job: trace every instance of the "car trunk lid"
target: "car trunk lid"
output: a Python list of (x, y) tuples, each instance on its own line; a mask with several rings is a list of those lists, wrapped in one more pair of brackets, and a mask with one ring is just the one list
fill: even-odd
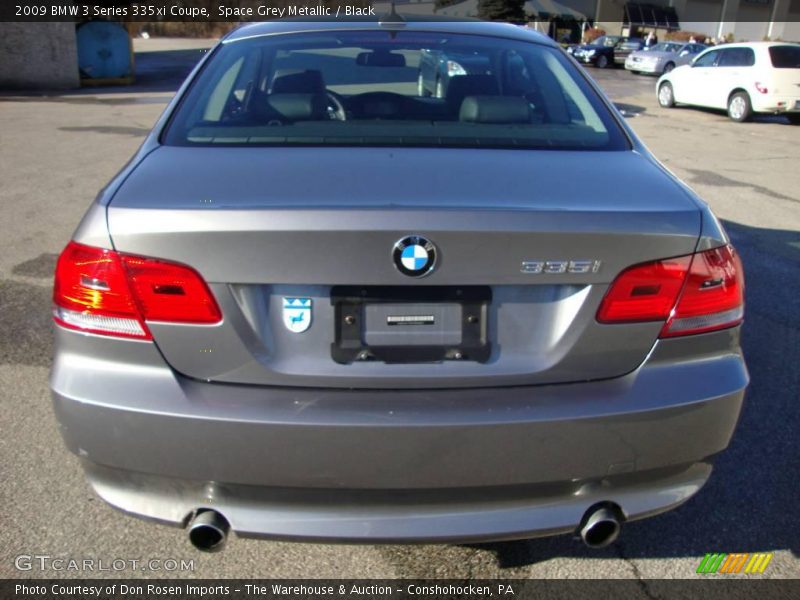
[[(610, 281), (630, 264), (694, 252), (700, 229), (700, 212), (692, 200), (651, 160), (633, 152), (595, 152), (420, 149), (202, 148), (161, 147), (144, 159), (116, 194), (108, 209), (109, 228), (116, 250), (190, 264), (209, 282), (225, 317), (219, 326), (199, 326), (147, 323), (166, 360), (182, 374), (206, 380), (291, 386), (394, 388), (514, 385), (576, 381), (613, 377), (629, 372), (643, 361), (658, 335), (660, 323), (598, 324), (594, 315)], [(409, 298), (389, 305), (400, 310), (418, 295), (423, 316), (435, 308), (423, 303), (443, 291), (455, 311), (468, 311), (457, 296), (479, 288), (483, 313), (458, 312), (458, 319), (478, 316), (490, 351), (481, 361), (457, 359), (419, 363), (379, 360), (336, 361), (333, 348), (341, 331), (335, 296), (342, 285), (367, 298), (387, 298), (398, 289), (415, 289)], [(410, 235), (421, 235), (435, 245), (438, 264), (425, 278), (408, 277), (399, 271), (392, 258), (396, 241)], [(286, 299), (310, 300), (309, 327), (296, 332), (287, 321)], [(372, 309), (372, 321), (410, 316)], [(394, 328), (359, 333), (364, 339), (395, 335)], [(412, 329), (405, 327), (400, 338), (413, 345)], [(445, 335), (441, 344), (459, 345)]]

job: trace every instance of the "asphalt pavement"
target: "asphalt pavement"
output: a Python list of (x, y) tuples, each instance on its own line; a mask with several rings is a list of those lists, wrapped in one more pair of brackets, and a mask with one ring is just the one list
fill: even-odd
[[(192, 549), (184, 532), (122, 515), (98, 499), (86, 483), (76, 458), (64, 450), (50, 406), (47, 382), (51, 351), (50, 288), (55, 259), (99, 188), (126, 162), (207, 43), (195, 40), (137, 40), (139, 81), (130, 88), (85, 89), (69, 93), (0, 97), (0, 403), (0, 507), (0, 577), (154, 576), (215, 577), (488, 577), (631, 578), (691, 577), (706, 552), (775, 552), (764, 577), (800, 577), (800, 521), (796, 511), (800, 465), (800, 223), (799, 129), (773, 116), (734, 125), (721, 113), (685, 108), (662, 110), (655, 101), (654, 79), (617, 70), (588, 70), (628, 115), (633, 128), (656, 155), (712, 205), (743, 256), (747, 277), (747, 313), (742, 342), (753, 378), (741, 421), (730, 448), (720, 457), (709, 484), (683, 507), (664, 515), (625, 526), (620, 540), (609, 548), (591, 552), (569, 536), (508, 543), (472, 545), (330, 545), (232, 539), (224, 553), (206, 556)], [(193, 561), (193, 569), (175, 572), (134, 569), (98, 571), (115, 560), (171, 559)], [(38, 568), (43, 561), (18, 561), (19, 555), (95, 560), (93, 573)], [(586, 179), (586, 194), (598, 193)]]

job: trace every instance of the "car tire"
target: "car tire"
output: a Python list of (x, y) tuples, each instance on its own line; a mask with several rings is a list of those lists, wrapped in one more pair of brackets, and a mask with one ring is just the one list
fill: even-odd
[(674, 92), (672, 84), (668, 81), (661, 84), (659, 87), (657, 96), (659, 104), (662, 108), (671, 108), (675, 106)]
[(601, 69), (607, 68), (609, 63), (607, 57), (603, 55), (601, 55), (596, 61), (596, 66)]
[(736, 92), (729, 97), (728, 104), (728, 115), (731, 120), (741, 123), (749, 120), (752, 115), (752, 107), (749, 96), (746, 92)]
[(791, 125), (800, 125), (800, 113), (790, 113), (786, 115)]
[(675, 68), (675, 64), (672, 62), (668, 62), (665, 66), (663, 70), (664, 75), (665, 74), (670, 72)]

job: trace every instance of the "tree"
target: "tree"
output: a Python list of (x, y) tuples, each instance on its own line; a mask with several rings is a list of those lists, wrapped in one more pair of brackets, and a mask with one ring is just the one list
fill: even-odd
[(524, 0), (478, 0), (478, 14), (479, 18), (489, 20), (518, 22), (525, 21)]

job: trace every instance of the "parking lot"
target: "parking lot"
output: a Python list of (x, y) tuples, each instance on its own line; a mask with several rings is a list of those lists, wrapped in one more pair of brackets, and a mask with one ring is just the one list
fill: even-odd
[[(622, 70), (588, 69), (628, 117), (633, 128), (659, 159), (707, 200), (726, 227), (743, 258), (747, 277), (747, 310), (742, 343), (753, 378), (742, 418), (730, 449), (721, 456), (708, 486), (684, 506), (664, 515), (625, 526), (619, 541), (605, 550), (590, 551), (569, 536), (510, 543), (471, 545), (327, 545), (232, 539), (224, 552), (209, 556), (193, 550), (184, 532), (124, 516), (99, 500), (86, 483), (76, 458), (64, 450), (51, 409), (47, 383), (51, 349), (50, 286), (55, 260), (99, 188), (127, 161), (207, 43), (189, 40), (137, 40), (139, 80), (133, 87), (85, 89), (68, 94), (0, 96), (0, 390), (0, 454), (2, 522), (0, 541), (0, 577), (79, 577), (93, 573), (45, 570), (18, 571), (14, 558), (24, 555), (103, 560), (193, 559), (193, 569), (179, 572), (136, 570), (94, 572), (105, 576), (258, 577), (513, 577), (636, 578), (691, 577), (706, 552), (775, 552), (764, 577), (800, 577), (800, 523), (796, 511), (800, 465), (800, 261), (800, 170), (797, 158), (800, 129), (777, 117), (760, 117), (750, 123), (734, 124), (722, 113), (685, 108), (659, 109), (654, 92), (655, 78), (633, 75)], [(591, 179), (585, 180), (586, 194), (594, 194)]]

